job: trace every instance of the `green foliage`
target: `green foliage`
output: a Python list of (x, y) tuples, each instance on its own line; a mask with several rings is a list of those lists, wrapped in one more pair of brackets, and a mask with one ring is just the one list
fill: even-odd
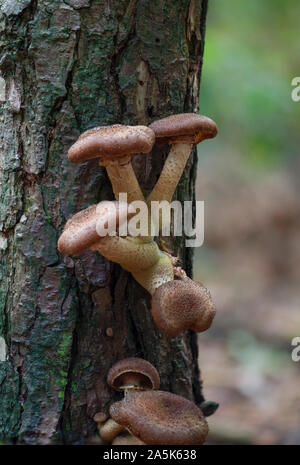
[(300, 75), (300, 68), (297, 64), (298, 51), (298, 36), (299, 26), (297, 20), (300, 14), (300, 3), (296, 0), (288, 0), (284, 2), (277, 0), (257, 0), (245, 1), (229, 0), (225, 2), (221, 0), (211, 0), (208, 18), (202, 83), (200, 99), (200, 112), (209, 115), (219, 124), (219, 134), (214, 144), (207, 144), (206, 150), (221, 153), (227, 152), (241, 155), (247, 161), (252, 162), (259, 167), (267, 167), (288, 161), (296, 155), (299, 144), (299, 132), (296, 122), (299, 117), (300, 105), (292, 101), (291, 96), (292, 87), (291, 83), (292, 77)]

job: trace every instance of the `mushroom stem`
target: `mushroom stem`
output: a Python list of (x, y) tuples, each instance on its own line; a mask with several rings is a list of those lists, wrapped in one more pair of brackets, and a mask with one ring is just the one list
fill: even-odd
[(159, 201), (166, 200), (171, 203), (173, 195), (184, 170), (192, 149), (193, 145), (192, 143), (182, 142), (172, 144), (170, 151), (166, 160), (159, 178), (156, 184), (147, 199), (148, 206), (153, 201)]
[[(119, 200), (120, 194), (125, 193), (127, 196), (127, 203), (129, 204), (135, 201), (141, 201), (146, 202), (144, 196), (142, 192), (135, 173), (130, 160), (126, 158), (123, 162), (105, 162), (99, 161), (99, 165), (102, 165), (106, 167), (107, 173), (112, 185), (113, 191), (116, 199)], [(148, 235), (144, 236), (139, 236), (141, 242), (147, 242), (152, 239), (151, 232), (151, 216), (149, 210), (148, 221)]]
[(117, 236), (105, 236), (92, 246), (91, 250), (98, 251), (109, 260), (120, 264), (123, 268), (131, 273), (137, 282), (139, 282), (152, 295), (156, 288), (168, 281), (174, 279), (173, 266), (172, 261), (169, 256), (160, 250), (155, 241), (147, 242), (142, 242), (138, 238), (128, 237), (124, 238)]
[(128, 433), (126, 434), (122, 434), (118, 436), (113, 440), (112, 445), (144, 445), (146, 444), (136, 437), (131, 435)]
[(163, 252), (160, 251), (160, 259), (150, 268), (146, 270), (140, 270), (132, 273), (132, 274), (136, 281), (140, 283), (152, 296), (156, 289), (165, 283), (174, 280), (174, 274), (173, 265), (169, 256)]
[[(137, 200), (141, 201), (145, 201), (145, 199), (138, 182), (130, 160), (126, 159), (123, 163), (119, 162), (114, 162), (105, 164), (108, 175), (111, 182), (114, 193), (117, 200), (119, 199), (119, 193), (127, 193), (127, 202), (130, 203)], [(100, 166), (103, 163), (99, 162)]]
[(105, 236), (91, 246), (91, 250), (97, 251), (109, 260), (119, 264), (125, 269), (133, 273), (139, 270), (147, 270), (153, 266), (160, 258), (159, 249), (156, 243), (153, 241), (145, 243), (140, 241), (139, 238), (114, 236)]
[(99, 424), (98, 426), (98, 430), (101, 437), (105, 442), (110, 442), (123, 431), (125, 430), (125, 427), (115, 422), (113, 419), (109, 418), (104, 424)]

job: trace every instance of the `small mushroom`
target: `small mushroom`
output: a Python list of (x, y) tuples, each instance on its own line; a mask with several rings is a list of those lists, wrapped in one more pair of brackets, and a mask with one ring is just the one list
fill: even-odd
[(160, 384), (160, 377), (155, 367), (149, 362), (143, 359), (133, 357), (120, 360), (110, 368), (107, 377), (107, 383), (114, 389), (118, 391), (123, 391), (127, 392), (133, 390), (147, 390), (158, 389)]
[(94, 415), (93, 420), (97, 423), (101, 423), (99, 424), (103, 423), (107, 420), (108, 416), (103, 412), (98, 412)]
[(99, 412), (94, 415), (93, 419), (97, 424), (100, 437), (106, 442), (111, 442), (120, 432), (124, 431), (124, 427), (123, 427), (119, 425), (113, 420), (107, 416), (108, 415), (103, 412)]
[(99, 158), (99, 164), (105, 166), (109, 177), (111, 181), (114, 193), (117, 200), (119, 197), (119, 193), (127, 193), (127, 199), (129, 203), (135, 200), (145, 200), (142, 193), (131, 164), (131, 158), (134, 154), (150, 152), (155, 141), (155, 136), (153, 131), (149, 128), (145, 126), (127, 126), (118, 125), (96, 127), (83, 133), (68, 151), (68, 157), (71, 162), (78, 163), (95, 158)]
[(125, 428), (121, 425), (114, 421), (114, 420), (110, 418), (104, 423), (98, 423), (98, 430), (101, 437), (105, 442), (110, 442), (123, 431), (124, 431)]
[[(107, 377), (107, 383), (114, 389), (118, 391), (124, 391), (126, 395), (130, 392), (138, 390), (158, 389), (160, 384), (160, 378), (158, 373), (154, 366), (149, 362), (140, 358), (136, 358), (132, 357), (121, 360), (112, 366), (109, 371)], [(98, 424), (99, 433), (102, 439), (107, 442), (111, 442), (121, 432), (126, 428), (110, 418), (105, 422), (107, 418), (106, 415), (101, 412), (95, 415), (94, 419)], [(127, 442), (122, 442), (119, 444), (124, 444)]]
[(133, 435), (148, 445), (191, 445), (202, 444), (206, 439), (208, 432), (208, 426), (204, 416), (200, 409), (192, 402), (181, 396), (162, 391), (134, 391), (129, 393), (124, 399), (111, 405), (110, 410), (110, 415), (116, 422), (124, 427)]
[(106, 327), (106, 332), (105, 332), (107, 337), (113, 337), (114, 335), (114, 333), (113, 328), (109, 327), (107, 329)]
[(195, 282), (189, 278), (174, 280), (168, 282), (157, 288), (152, 297), (152, 308), (151, 310), (154, 321), (158, 328), (170, 337), (174, 337), (188, 329), (198, 332), (202, 332), (206, 330), (211, 326), (216, 310), (211, 298), (210, 292), (200, 283)]
[[(82, 211), (76, 214), (67, 222), (63, 231), (58, 241), (58, 250), (64, 255), (69, 255), (78, 254), (86, 250), (98, 251), (105, 257), (111, 261), (120, 264), (125, 270), (129, 271), (140, 284), (152, 294), (155, 289), (157, 279), (161, 284), (174, 278), (172, 261), (168, 255), (160, 250), (155, 241), (151, 240), (146, 242), (136, 237), (125, 237), (106, 235), (101, 238), (97, 232), (97, 222), (100, 220), (102, 224), (108, 223), (112, 215), (116, 215), (116, 219), (115, 224), (119, 225), (127, 218), (123, 211), (124, 205), (115, 207), (119, 202), (112, 202), (104, 201), (105, 206), (101, 208), (101, 203), (97, 205), (93, 205)], [(108, 228), (108, 233), (112, 232)]]
[(152, 201), (159, 201), (166, 200), (170, 202), (185, 167), (193, 146), (206, 139), (215, 137), (217, 134), (217, 127), (214, 121), (207, 117), (198, 114), (190, 113), (184, 113), (170, 116), (154, 122), (149, 127), (154, 131), (157, 145), (168, 144), (172, 146), (159, 178), (155, 186), (147, 199), (148, 205)]

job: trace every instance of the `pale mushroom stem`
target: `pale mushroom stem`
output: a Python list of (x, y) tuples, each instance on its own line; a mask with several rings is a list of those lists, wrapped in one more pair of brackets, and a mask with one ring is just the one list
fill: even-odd
[(101, 437), (105, 442), (110, 442), (123, 431), (125, 430), (125, 427), (116, 423), (113, 419), (109, 418), (104, 424), (99, 424), (98, 426), (98, 430)]
[(91, 245), (91, 250), (95, 250), (101, 253), (105, 257), (111, 261), (119, 264), (128, 271), (132, 272), (140, 270), (146, 270), (152, 267), (159, 259), (159, 250), (157, 245), (154, 241), (146, 243), (139, 242), (138, 238), (114, 236), (105, 236), (92, 246)]
[(192, 143), (185, 143), (180, 142), (172, 144), (170, 151), (166, 160), (159, 178), (156, 184), (147, 199), (147, 202), (150, 207), (152, 201), (161, 201), (166, 200), (170, 202), (184, 170), (192, 149), (193, 145)]
[(145, 201), (144, 195), (141, 190), (131, 163), (129, 160), (125, 162), (119, 162), (109, 163), (105, 165), (110, 181), (111, 181), (114, 193), (117, 200), (119, 199), (119, 193), (127, 193), (127, 204), (137, 200)]
[[(127, 194), (127, 203), (129, 204), (134, 201), (141, 201), (146, 202), (144, 197), (132, 166), (131, 161), (127, 161), (122, 163), (113, 162), (105, 165), (108, 175), (112, 185), (114, 194), (118, 201), (120, 194), (125, 193)], [(140, 236), (140, 242), (147, 242), (152, 239), (151, 232), (151, 219), (150, 212), (149, 210), (148, 225), (148, 236)], [(99, 164), (102, 165), (101, 161)]]
[(105, 236), (92, 246), (91, 250), (98, 251), (109, 260), (120, 264), (123, 268), (131, 273), (135, 279), (140, 284), (151, 294), (155, 293), (155, 289), (164, 283), (174, 279), (173, 264), (170, 256), (161, 251), (154, 241), (144, 243), (135, 238), (128, 237), (124, 238), (117, 236)]
[(118, 436), (113, 440), (112, 445), (144, 445), (146, 444), (136, 437), (131, 435), (132, 434), (127, 433), (122, 435), (122, 434)]
[(174, 280), (174, 273), (172, 261), (168, 255), (160, 251), (161, 255), (160, 259), (150, 268), (147, 270), (140, 270), (132, 274), (136, 281), (140, 283), (152, 296), (156, 289), (163, 284), (170, 281)]

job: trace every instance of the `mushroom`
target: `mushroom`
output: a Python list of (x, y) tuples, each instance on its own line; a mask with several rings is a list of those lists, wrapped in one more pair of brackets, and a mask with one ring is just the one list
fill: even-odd
[[(124, 391), (126, 396), (130, 392), (138, 390), (158, 389), (160, 384), (160, 378), (158, 373), (154, 366), (149, 362), (140, 358), (131, 357), (119, 361), (110, 368), (107, 377), (107, 382), (115, 391)], [(110, 418), (107, 421), (107, 415), (100, 413), (95, 415), (94, 419), (98, 424), (99, 433), (102, 439), (107, 442), (110, 442), (124, 430), (125, 428)]]
[(192, 402), (181, 396), (172, 393), (161, 391), (134, 391), (129, 393), (124, 399), (111, 405), (110, 410), (110, 415), (116, 422), (124, 427), (133, 435), (148, 445), (156, 444), (169, 445), (191, 445), (202, 444), (206, 439), (208, 432), (208, 426), (204, 416), (200, 409)]
[(103, 412), (99, 412), (94, 415), (93, 419), (97, 424), (100, 437), (106, 442), (111, 442), (120, 432), (124, 431), (124, 427), (123, 427), (118, 424), (113, 420), (107, 416), (108, 415)]
[(157, 145), (168, 144), (172, 146), (159, 178), (155, 186), (147, 199), (148, 205), (152, 201), (159, 201), (166, 200), (171, 202), (174, 192), (183, 172), (190, 154), (193, 146), (208, 138), (214, 138), (217, 134), (217, 127), (214, 121), (207, 117), (198, 114), (190, 113), (184, 113), (170, 116), (154, 122), (149, 127), (154, 131)]
[(134, 154), (150, 152), (155, 141), (155, 136), (153, 131), (149, 128), (145, 126), (128, 126), (116, 124), (111, 126), (102, 126), (91, 129), (83, 133), (68, 151), (68, 157), (71, 162), (78, 163), (95, 158), (99, 158), (99, 164), (105, 166), (109, 177), (111, 181), (114, 193), (117, 200), (119, 197), (119, 193), (127, 192), (127, 199), (129, 203), (135, 200), (140, 200), (144, 201), (144, 197), (142, 193), (131, 164), (131, 158)]
[(125, 434), (121, 434), (116, 437), (112, 442), (112, 445), (144, 445), (146, 444), (137, 438), (127, 433)]
[(128, 392), (134, 390), (149, 390), (158, 389), (160, 384), (160, 377), (155, 367), (149, 362), (143, 359), (133, 357), (120, 360), (110, 368), (107, 377), (107, 383), (115, 390)]
[(67, 256), (80, 253), (85, 250), (99, 251), (102, 255), (111, 261), (118, 263), (126, 270), (132, 273), (133, 277), (146, 289), (151, 293), (154, 292), (158, 282), (161, 284), (170, 280), (174, 277), (172, 260), (167, 253), (161, 251), (156, 243), (152, 239), (146, 242), (137, 237), (124, 237), (107, 235), (100, 237), (97, 231), (97, 223), (99, 220), (101, 224), (108, 224), (107, 233), (112, 233), (114, 224), (110, 230), (110, 221), (115, 215), (115, 225), (121, 226), (123, 221), (129, 217), (131, 213), (124, 213), (125, 206), (121, 202), (113, 201), (110, 202), (106, 201), (97, 205), (93, 205), (82, 211), (76, 214), (67, 222), (63, 231), (58, 241), (58, 249), (62, 254)]
[[(77, 254), (85, 250), (99, 251), (106, 258), (121, 265), (124, 269), (130, 272), (133, 276), (152, 296), (152, 316), (157, 326), (170, 337), (174, 337), (187, 329), (192, 329), (198, 332), (204, 331), (210, 327), (215, 314), (215, 309), (209, 292), (201, 283), (196, 283), (186, 276), (180, 268), (174, 268), (174, 259), (167, 253), (160, 250), (155, 241), (143, 242), (134, 237), (107, 236), (99, 237), (96, 227), (99, 219), (103, 223), (108, 223), (107, 232), (113, 232), (109, 225), (109, 220), (115, 215), (115, 224), (120, 226), (127, 216), (124, 211), (126, 206), (116, 201), (108, 202), (106, 201), (97, 205), (93, 205), (75, 215), (67, 222), (63, 232), (58, 241), (58, 249), (62, 254), (67, 255)], [(174, 280), (174, 275), (179, 279)]]
[(123, 432), (125, 428), (121, 425), (114, 421), (113, 419), (109, 418), (106, 422), (102, 424), (98, 424), (98, 430), (101, 437), (105, 442), (110, 442), (117, 436), (122, 432)]
[(173, 280), (163, 284), (156, 289), (152, 297), (152, 306), (151, 310), (153, 319), (158, 328), (170, 337), (174, 337), (188, 329), (198, 332), (202, 332), (206, 330), (211, 326), (216, 310), (211, 298), (210, 292), (200, 283), (195, 282), (191, 279), (187, 277), (181, 279)]
[(97, 423), (101, 423), (99, 424), (103, 423), (107, 420), (108, 416), (103, 412), (98, 412), (94, 415), (93, 420)]

